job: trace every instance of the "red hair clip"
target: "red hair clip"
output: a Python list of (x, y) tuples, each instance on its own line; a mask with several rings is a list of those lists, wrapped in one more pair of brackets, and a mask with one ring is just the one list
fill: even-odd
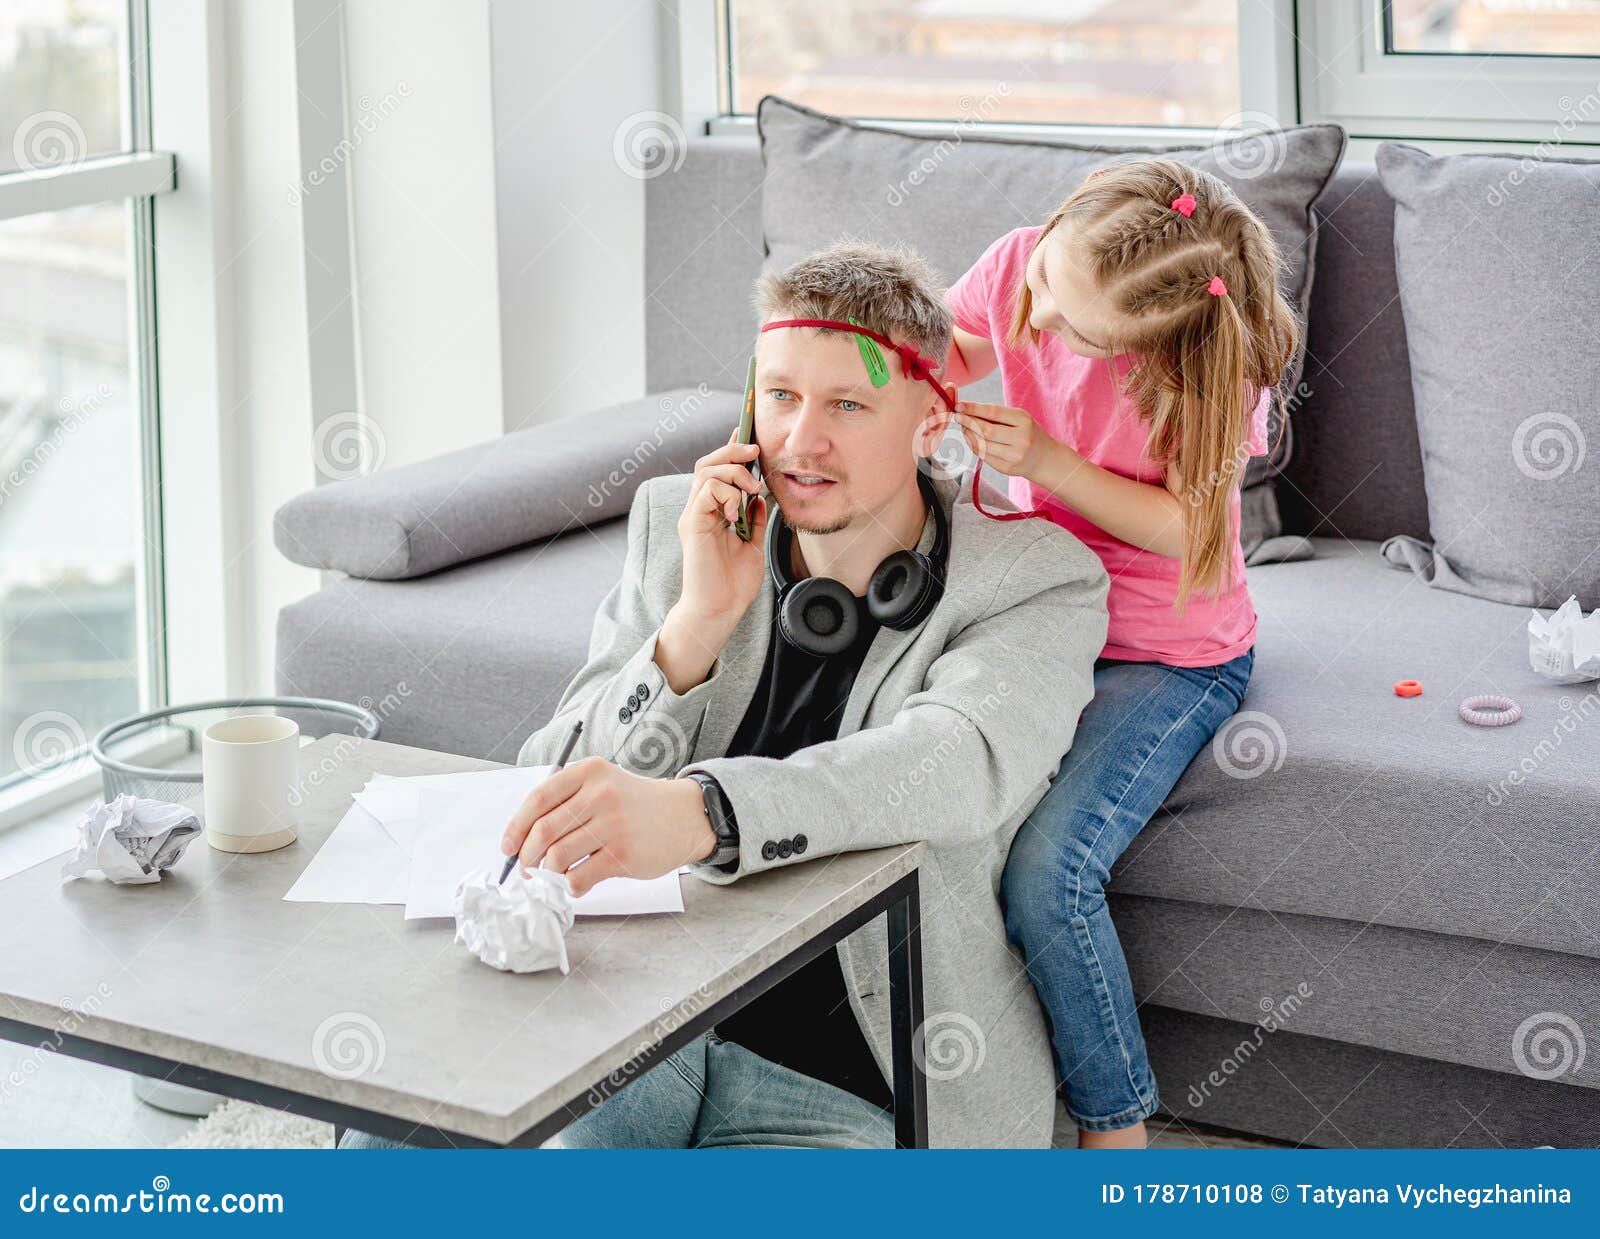
[(1170, 202), (1170, 208), (1188, 218), (1192, 217), (1197, 205), (1196, 200), (1192, 194), (1184, 192)]
[(1210, 295), (1219, 297), (1228, 293), (1228, 289), (1222, 278), (1218, 275), (1213, 275), (1210, 280), (1207, 286), (1207, 291)]

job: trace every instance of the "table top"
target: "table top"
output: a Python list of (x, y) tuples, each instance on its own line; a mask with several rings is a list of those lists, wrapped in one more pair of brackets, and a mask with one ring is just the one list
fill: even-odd
[(571, 973), (498, 973), (455, 944), (449, 920), (405, 921), (401, 906), (289, 903), (282, 898), (374, 772), (400, 776), (495, 768), (494, 763), (346, 736), (329, 736), (301, 749), (303, 798), (297, 843), (259, 856), (220, 853), (198, 838), (159, 884), (117, 887), (97, 878), (60, 882), (58, 856), (0, 883), (0, 1015), (48, 1029), (486, 1140), (507, 1143), (916, 868), (923, 849), (917, 844), (821, 858), (717, 886), (684, 876), (684, 914), (578, 919), (568, 936)]

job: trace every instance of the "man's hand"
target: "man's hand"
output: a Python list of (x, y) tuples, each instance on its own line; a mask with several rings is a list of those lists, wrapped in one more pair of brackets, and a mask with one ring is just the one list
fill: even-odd
[[(682, 550), (682, 589), (659, 634), (654, 658), (674, 692), (681, 694), (702, 682), (765, 580), (764, 541), (768, 512), (758, 484), (749, 467), (760, 453), (756, 445), (735, 443), (736, 431), (727, 444), (697, 461), (690, 495), (677, 524)], [(743, 495), (753, 495), (750, 542), (741, 540), (733, 527)]]
[(758, 445), (733, 443), (737, 430), (729, 442), (696, 462), (690, 495), (677, 524), (683, 553), (683, 582), (679, 605), (694, 619), (737, 622), (754, 599), (764, 577), (763, 539), (756, 532), (765, 528), (766, 502), (758, 497), (753, 503), (751, 541), (742, 541), (732, 526), (737, 517), (741, 499), (746, 495), (759, 496), (760, 486), (749, 467), (759, 455)]
[(961, 402), (956, 407), (955, 416), (968, 445), (985, 463), (1008, 476), (1025, 478), (1042, 485), (1041, 474), (1056, 441), (1039, 428), (1029, 413), (1020, 409), (983, 403)]
[(555, 772), (528, 796), (503, 832), (502, 854), (519, 856), (520, 866), (566, 872), (574, 896), (581, 896), (603, 879), (619, 876), (644, 879), (658, 877), (713, 854), (718, 842), (704, 810), (701, 786), (692, 779), (653, 779), (636, 775), (598, 757), (588, 757)]

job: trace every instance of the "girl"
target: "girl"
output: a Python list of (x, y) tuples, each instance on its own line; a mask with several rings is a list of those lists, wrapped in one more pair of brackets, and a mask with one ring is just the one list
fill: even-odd
[(1190, 761), (1239, 706), (1250, 677), (1256, 621), (1244, 578), (1237, 489), (1248, 457), (1265, 453), (1268, 397), (1298, 345), (1295, 322), (1278, 289), (1280, 254), (1268, 230), (1221, 180), (1169, 160), (1142, 159), (1093, 173), (1041, 227), (1019, 229), (999, 239), (948, 293), (956, 330), (945, 379), (960, 386), (1000, 368), (1007, 406), (960, 403), (955, 418), (980, 460), (1009, 475), (1012, 501), (1062, 525), (1100, 555), (1110, 575), (1108, 640), (1095, 667), (1095, 693), (1051, 787), (1013, 843), (1003, 882), (1009, 936), (1021, 949), (1047, 1015), (1066, 1107), (1079, 1128), (1079, 1147), (1141, 1147), (1157, 1098), (1124, 959), (1103, 890), (1112, 865), (1164, 800)]

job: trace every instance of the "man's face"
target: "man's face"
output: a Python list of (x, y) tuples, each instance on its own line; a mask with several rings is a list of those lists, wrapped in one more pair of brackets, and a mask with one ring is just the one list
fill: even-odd
[(834, 533), (884, 512), (906, 486), (914, 486), (917, 458), (934, 450), (946, 419), (943, 405), (928, 384), (902, 375), (898, 355), (884, 351), (891, 379), (884, 387), (872, 387), (854, 334), (791, 327), (760, 334), (757, 349), (755, 432), (765, 479), (789, 527), (811, 533)]

